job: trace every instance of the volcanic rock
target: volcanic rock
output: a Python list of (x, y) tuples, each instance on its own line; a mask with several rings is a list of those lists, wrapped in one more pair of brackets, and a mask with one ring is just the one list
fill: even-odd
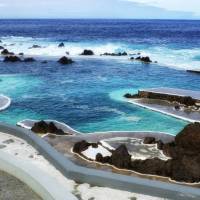
[(175, 142), (176, 146), (180, 147), (193, 152), (199, 152), (200, 154), (200, 123), (196, 123), (190, 124), (185, 127), (175, 138)]
[(139, 57), (136, 58), (136, 60), (139, 60), (146, 63), (151, 63), (152, 62), (150, 58), (148, 56), (144, 57), (139, 56)]
[(145, 137), (143, 141), (144, 144), (155, 144), (156, 143), (156, 139), (153, 137)]
[(10, 52), (6, 49), (5, 49), (0, 53), (3, 55), (14, 55), (14, 53), (12, 52)]
[(120, 53), (122, 52), (116, 53), (109, 53), (105, 52), (107, 53), (101, 54), (101, 56), (127, 56), (128, 55), (127, 52), (124, 52)]
[(89, 56), (94, 55), (94, 52), (92, 50), (88, 50), (86, 49), (80, 54), (83, 55), (91, 55)]
[(131, 156), (128, 151), (125, 145), (120, 145), (118, 148), (113, 151), (111, 156), (110, 159), (111, 164), (119, 168), (129, 168), (131, 164)]
[(179, 105), (175, 105), (174, 108), (176, 110), (180, 110), (180, 106)]
[(54, 133), (58, 130), (54, 123), (52, 122), (51, 121), (48, 125), (48, 129), (49, 133)]
[(164, 143), (160, 140), (158, 140), (157, 142), (156, 140), (157, 146), (157, 147), (159, 150), (163, 150)]
[(63, 42), (59, 44), (58, 47), (64, 47), (65, 46)]
[(76, 143), (75, 143), (73, 148), (73, 152), (81, 154), (80, 153), (82, 152), (86, 150), (87, 150), (90, 145), (90, 143), (89, 143), (84, 140), (81, 141)]
[(61, 129), (60, 128), (59, 130), (53, 122), (48, 123), (44, 121), (38, 121), (40, 122), (36, 122), (33, 126), (31, 130), (36, 133), (43, 134), (50, 133), (58, 135), (70, 135), (70, 134), (65, 132)]
[(72, 59), (68, 58), (65, 56), (61, 57), (58, 61), (59, 63), (63, 65), (72, 64), (74, 61)]
[(37, 121), (31, 129), (33, 132), (38, 133), (44, 134), (48, 132), (48, 124), (44, 121), (39, 121), (38, 123)]
[(19, 57), (15, 56), (7, 56), (4, 58), (4, 62), (20, 62), (21, 60)]
[(38, 45), (34, 45), (30, 48), (40, 48), (42, 47)]
[(123, 96), (126, 98), (139, 98), (138, 94), (133, 94), (133, 95), (129, 93), (128, 93)]

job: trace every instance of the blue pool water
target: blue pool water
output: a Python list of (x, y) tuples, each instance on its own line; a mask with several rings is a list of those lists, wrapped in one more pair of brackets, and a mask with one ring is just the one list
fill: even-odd
[[(198, 68), (200, 64), (198, 57), (200, 54), (199, 44), (200, 46), (200, 21), (171, 21), (95, 20), (0, 20), (0, 39), (9, 50), (16, 52), (24, 52), (31, 55), (37, 55), (37, 62), (31, 63), (21, 63), (11, 64), (0, 62), (0, 92), (12, 98), (12, 104), (8, 109), (0, 113), (0, 120), (15, 124), (17, 122), (24, 119), (55, 119), (66, 123), (82, 132), (125, 130), (141, 130), (160, 131), (175, 134), (184, 127), (187, 123), (183, 121), (138, 107), (124, 102), (122, 96), (128, 91), (135, 91), (141, 88), (156, 87), (173, 87), (196, 90), (200, 90), (200, 76), (188, 73), (182, 69)], [(107, 58), (96, 56), (93, 58), (83, 58), (77, 55), (85, 48), (90, 48), (98, 55), (105, 52), (111, 52), (126, 51), (130, 53), (140, 52), (145, 55), (150, 55), (153, 60), (157, 60), (160, 64), (150, 64), (150, 65), (129, 61), (128, 57), (122, 58)], [(58, 57), (65, 54), (68, 50), (75, 61), (73, 65), (63, 66), (59, 65), (56, 61)], [(29, 49), (34, 43), (45, 47), (40, 49)], [(62, 41), (65, 42), (65, 48), (57, 48), (58, 43)], [(39, 60), (48, 59), (48, 64), (42, 64)]]

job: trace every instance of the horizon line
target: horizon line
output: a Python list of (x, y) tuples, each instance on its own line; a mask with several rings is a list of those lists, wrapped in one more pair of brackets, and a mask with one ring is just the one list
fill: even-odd
[(200, 18), (193, 18), (189, 19), (179, 18), (83, 18), (85, 17), (79, 18), (50, 18), (42, 17), (40, 18), (0, 18), (0, 20), (146, 20), (146, 21), (150, 20), (154, 20), (167, 21), (165, 20), (171, 21), (169, 20), (173, 21), (177, 20), (182, 21), (200, 21)]

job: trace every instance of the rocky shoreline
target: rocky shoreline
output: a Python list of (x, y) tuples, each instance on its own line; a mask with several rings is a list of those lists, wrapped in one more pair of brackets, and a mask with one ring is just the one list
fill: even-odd
[[(94, 161), (104, 164), (109, 164), (116, 167), (120, 169), (124, 169), (134, 171), (143, 174), (159, 176), (168, 177), (172, 180), (179, 182), (192, 183), (196, 183), (200, 182), (200, 133), (200, 123), (195, 123), (187, 125), (175, 138), (174, 141), (168, 143), (164, 143), (160, 140), (156, 140), (156, 139), (152, 137), (148, 137), (144, 139), (144, 144), (157, 144), (158, 149), (162, 150), (163, 154), (169, 157), (168, 161), (157, 158), (142, 160), (137, 160), (131, 159), (131, 156), (128, 151), (126, 145), (123, 144), (114, 150), (108, 150), (111, 152), (111, 156), (103, 156), (100, 152), (96, 156), (96, 160)], [(72, 151), (82, 156), (82, 152), (86, 150), (88, 147), (92, 146), (93, 148), (97, 147), (98, 143), (90, 143), (86, 141), (80, 141), (75, 144)]]

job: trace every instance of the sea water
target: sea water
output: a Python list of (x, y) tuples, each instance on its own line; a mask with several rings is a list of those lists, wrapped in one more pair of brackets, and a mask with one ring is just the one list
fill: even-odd
[[(24, 52), (26, 54), (36, 57), (37, 62), (29, 63), (8, 63), (0, 62), (0, 92), (12, 98), (12, 104), (8, 109), (0, 113), (0, 120), (13, 124), (24, 119), (53, 119), (64, 122), (76, 129), (83, 132), (104, 131), (159, 131), (175, 134), (185, 126), (187, 122), (129, 104), (123, 100), (123, 95), (127, 92), (135, 92), (139, 89), (151, 87), (172, 87), (195, 90), (200, 90), (200, 79), (198, 75), (188, 73), (184, 69), (200, 69), (200, 21), (131, 20), (0, 20), (0, 40), (7, 49), (16, 53)], [(133, 54), (139, 53), (150, 56), (153, 61), (158, 61), (158, 63), (146, 64), (129, 60), (129, 57), (107, 57), (98, 55), (107, 52), (122, 52), (124, 51)], [(62, 66), (56, 62), (59, 57), (64, 55), (67, 51), (76, 63), (70, 65)], [(85, 49), (92, 49), (96, 55), (90, 58), (78, 56)], [(66, 43), (64, 48), (57, 47), (60, 42)], [(39, 45), (43, 48), (29, 48), (35, 44)], [(49, 60), (46, 64), (40, 62), (43, 60)]]

